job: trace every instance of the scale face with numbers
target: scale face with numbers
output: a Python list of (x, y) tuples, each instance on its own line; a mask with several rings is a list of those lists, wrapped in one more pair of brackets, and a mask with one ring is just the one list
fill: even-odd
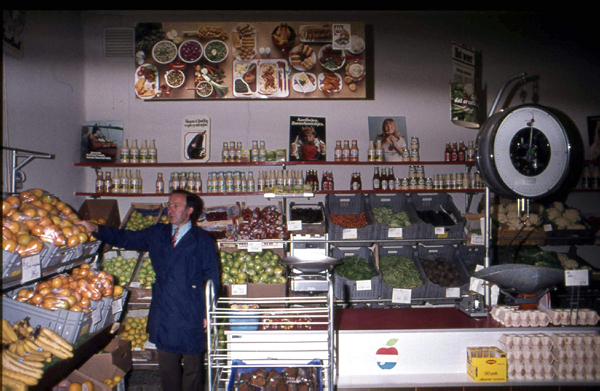
[(499, 195), (511, 199), (523, 198), (532, 199), (541, 198), (558, 190), (568, 176), (571, 153), (571, 144), (565, 127), (551, 110), (539, 105), (528, 104), (500, 111), (492, 115), (483, 125), (477, 136), (477, 162), (482, 177), (490, 189)]

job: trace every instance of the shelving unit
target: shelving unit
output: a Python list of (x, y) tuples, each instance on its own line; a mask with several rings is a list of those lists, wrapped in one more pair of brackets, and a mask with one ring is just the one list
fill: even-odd
[[(226, 387), (231, 375), (237, 371), (250, 368), (315, 367), (322, 371), (322, 381), (325, 389), (333, 390), (335, 371), (335, 341), (333, 314), (333, 287), (328, 275), (328, 294), (323, 296), (307, 296), (272, 298), (216, 298), (213, 286), (209, 281), (206, 288), (208, 348), (208, 382), (210, 390)], [(231, 309), (231, 304), (258, 304), (259, 308), (242, 311)], [(291, 329), (273, 329), (273, 327)]]

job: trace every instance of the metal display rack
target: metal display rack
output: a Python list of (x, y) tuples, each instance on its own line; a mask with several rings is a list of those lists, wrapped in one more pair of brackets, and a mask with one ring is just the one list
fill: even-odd
[[(206, 287), (208, 358), (208, 380), (209, 390), (226, 389), (235, 372), (256, 368), (315, 367), (322, 372), (323, 389), (333, 390), (335, 371), (335, 351), (333, 315), (333, 286), (327, 274), (328, 288), (327, 295), (266, 298), (255, 298), (215, 297), (213, 282), (208, 282)], [(239, 310), (230, 308), (234, 304), (243, 305), (257, 304), (259, 308)]]

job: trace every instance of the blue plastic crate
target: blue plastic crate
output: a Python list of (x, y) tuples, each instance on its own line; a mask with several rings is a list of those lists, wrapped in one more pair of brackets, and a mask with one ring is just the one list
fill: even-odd
[[(373, 225), (374, 220), (369, 208), (365, 195), (361, 193), (356, 194), (344, 195), (327, 194), (325, 204), (325, 211), (328, 227), (329, 240), (344, 240), (351, 241), (353, 246), (371, 246), (374, 240)], [(361, 228), (354, 228), (356, 231), (356, 238), (351, 238), (343, 233), (345, 228), (331, 221), (331, 215), (355, 215), (361, 213), (365, 213), (367, 225)]]
[[(443, 259), (447, 262), (452, 263), (457, 271), (462, 285), (456, 286), (462, 290), (468, 289), (470, 279), (470, 275), (466, 266), (459, 255), (457, 248), (453, 245), (431, 246), (425, 246), (421, 245), (417, 247), (416, 257), (417, 262), (421, 264), (427, 278), (427, 297), (438, 298), (442, 298), (446, 297), (446, 289), (450, 287), (441, 286), (431, 281), (427, 275), (427, 270), (422, 263), (425, 260)], [(443, 301), (436, 301), (436, 303), (446, 303)], [(454, 301), (453, 299), (449, 299), (448, 302)]]
[[(465, 239), (464, 227), (466, 223), (466, 219), (462, 215), (454, 203), (451, 196), (445, 193), (439, 193), (437, 194), (410, 194), (410, 201), (417, 212), (430, 210), (437, 212), (443, 209), (449, 214), (454, 221), (455, 225), (445, 225), (437, 227), (421, 220), (420, 225), (420, 238), (425, 239)], [(433, 244), (441, 244), (440, 242), (430, 241)]]
[[(231, 371), (227, 387), (227, 391), (231, 391), (237, 389), (236, 385), (236, 381), (239, 374), (255, 372), (260, 368), (257, 367), (246, 366), (245, 362), (238, 360), (233, 360)], [(306, 367), (315, 367), (317, 374), (317, 387), (319, 391), (323, 391), (323, 368), (321, 367), (322, 363), (320, 360), (312, 360), (306, 364)], [(283, 363), (279, 366), (263, 367), (267, 371), (273, 369), (279, 373), (280, 373), (287, 367), (302, 367), (302, 365), (287, 365)], [(263, 389), (267, 389), (266, 385)]]

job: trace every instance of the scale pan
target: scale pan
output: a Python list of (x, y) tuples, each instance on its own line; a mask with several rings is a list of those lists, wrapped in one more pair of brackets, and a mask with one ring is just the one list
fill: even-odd
[(507, 265), (497, 265), (486, 268), (474, 273), (473, 277), (485, 280), (493, 283), (504, 289), (513, 289), (519, 293), (535, 293), (548, 288), (564, 283), (564, 270), (552, 268), (520, 264), (511, 264)]
[(342, 263), (342, 261), (338, 259), (319, 254), (305, 254), (302, 258), (294, 257), (286, 257), (281, 260), (282, 264), (292, 267), (302, 272), (307, 273), (311, 273), (320, 272)]

